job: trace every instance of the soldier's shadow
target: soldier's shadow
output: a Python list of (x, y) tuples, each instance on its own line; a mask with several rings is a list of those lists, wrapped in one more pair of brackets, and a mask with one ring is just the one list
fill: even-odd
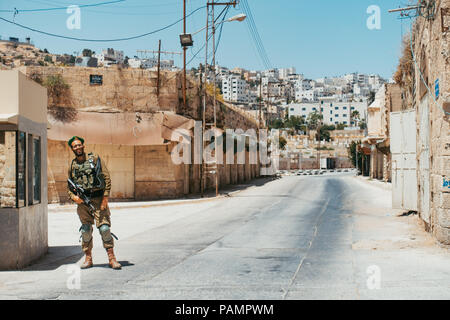
[[(122, 268), (127, 267), (134, 266), (134, 264), (128, 261), (117, 261), (121, 264)], [(95, 264), (94, 262), (93, 268), (106, 268), (111, 269), (111, 268), (108, 263), (104, 264)]]

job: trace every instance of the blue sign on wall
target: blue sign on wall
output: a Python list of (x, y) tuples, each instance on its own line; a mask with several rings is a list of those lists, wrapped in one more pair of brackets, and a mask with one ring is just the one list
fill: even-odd
[(440, 92), (439, 91), (439, 79), (436, 79), (435, 84), (435, 94), (437, 100), (439, 97)]

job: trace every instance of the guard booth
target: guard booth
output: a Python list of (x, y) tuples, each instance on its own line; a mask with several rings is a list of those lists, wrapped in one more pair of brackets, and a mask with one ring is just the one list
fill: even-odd
[(48, 249), (47, 180), (47, 90), (17, 70), (0, 71), (0, 270), (21, 269), (46, 253)]

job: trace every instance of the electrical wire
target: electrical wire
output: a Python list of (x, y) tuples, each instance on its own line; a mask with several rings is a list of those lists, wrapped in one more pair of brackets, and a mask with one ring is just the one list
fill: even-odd
[(243, 10), (247, 16), (247, 24), (251, 37), (252, 37), (255, 44), (256, 49), (260, 57), (263, 64), (267, 69), (271, 69), (272, 67), (266, 51), (263, 44), (256, 26), (253, 16), (252, 12), (248, 3), (247, 0), (242, 0), (241, 2), (242, 6), (241, 6)]
[[(70, 40), (80, 41), (87, 42), (114, 42), (127, 41), (136, 39), (148, 36), (162, 31), (168, 29), (184, 20), (182, 18), (173, 23), (169, 24), (169, 25), (153, 31), (139, 35), (128, 37), (116, 39), (86, 39), (66, 36), (60, 35), (39, 30), (29, 27), (23, 25), (7, 19), (0, 17), (0, 21), (1, 20), (6, 22), (31, 31), (54, 37), (59, 38)], [(198, 8), (185, 17), (187, 18), (191, 16), (200, 10), (205, 8), (207, 6), (203, 6)]]
[[(6, 10), (0, 10), (1, 13), (14, 13), (16, 14), (24, 12), (24, 13), (29, 12), (39, 12), (48, 11), (63, 10), (67, 10), (68, 6), (64, 6), (66, 7), (45, 8), (37, 9), (22, 9)], [(96, 7), (110, 4), (122, 2), (127, 1), (125, 0), (113, 0), (115, 1), (111, 1), (93, 4), (79, 5), (75, 5), (80, 8), (91, 7)]]

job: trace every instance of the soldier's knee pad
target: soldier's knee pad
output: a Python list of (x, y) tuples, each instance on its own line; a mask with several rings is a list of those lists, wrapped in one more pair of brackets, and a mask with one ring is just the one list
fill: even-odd
[(101, 235), (102, 239), (104, 242), (108, 242), (112, 240), (113, 239), (111, 234), (110, 227), (107, 225), (105, 224), (99, 227), (99, 231)]
[(80, 229), (83, 241), (84, 242), (90, 242), (92, 238), (92, 236), (93, 230), (92, 225), (87, 224), (83, 224)]

